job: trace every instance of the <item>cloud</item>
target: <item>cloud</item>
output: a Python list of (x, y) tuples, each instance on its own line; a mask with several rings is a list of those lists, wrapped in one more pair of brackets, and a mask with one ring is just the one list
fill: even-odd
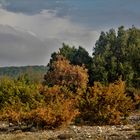
[(130, 27), (131, 25), (135, 25), (139, 27), (140, 17), (140, 11), (139, 7), (140, 1), (138, 0), (120, 0), (116, 1), (108, 0), (104, 1), (100, 0), (93, 0), (95, 1), (87, 0), (88, 1), (80, 0), (22, 0), (0, 0), (0, 66), (9, 65), (27, 65), (42, 64), (46, 65), (50, 58), (51, 53), (58, 50), (62, 45), (63, 42), (67, 43), (73, 46), (84, 46), (92, 55), (92, 49), (96, 40), (98, 39), (99, 34), (101, 30), (106, 31), (110, 28), (116, 28), (119, 26), (123, 25), (126, 27)]
[(0, 25), (0, 64), (1, 66), (6, 65), (23, 65), (36, 64), (40, 64), (45, 63), (46, 59), (47, 48), (43, 42), (31, 34), (27, 32), (20, 32), (20, 31), (8, 26)]
[(121, 25), (129, 26), (129, 27), (133, 25), (139, 26), (140, 18), (140, 7), (139, 9), (140, 1), (138, 0), (109, 0), (60, 0), (0, 0), (0, 2), (3, 8), (13, 12), (20, 13), (22, 13), (30, 15), (35, 15), (40, 12), (43, 10), (41, 9), (56, 10), (57, 12), (57, 16), (59, 17), (63, 17), (68, 16), (75, 22), (84, 24), (87, 26), (93, 27), (100, 30), (104, 30), (104, 28), (117, 27)]
[(64, 42), (68, 43), (72, 45), (78, 46), (80, 45), (87, 48), (90, 52), (91, 53), (92, 48), (99, 34), (98, 32), (87, 28), (81, 25), (77, 24), (73, 22), (67, 17), (58, 17), (57, 15), (57, 11), (55, 10), (43, 10), (39, 13), (37, 14), (29, 15), (21, 13), (16, 13), (8, 11), (2, 8), (0, 8), (0, 60), (0, 64), (1, 66), (6, 65), (29, 65), (42, 64), (46, 65), (48, 62), (50, 58), (51, 53), (58, 50), (61, 46), (62, 43)]
[(18, 12), (16, 13), (21, 12), (26, 14), (30, 14), (30, 15), (38, 13), (44, 9), (58, 10), (58, 9), (60, 10), (63, 6), (63, 11), (65, 8), (66, 12), (67, 10), (69, 6), (69, 5), (66, 4), (68, 3), (62, 0), (0, 0), (0, 2), (3, 8), (9, 10), (7, 11)]

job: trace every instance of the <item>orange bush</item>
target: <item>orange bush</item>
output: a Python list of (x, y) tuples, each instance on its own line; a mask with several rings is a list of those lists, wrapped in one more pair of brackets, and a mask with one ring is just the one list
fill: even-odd
[(57, 58), (57, 60), (52, 63), (50, 67), (51, 67), (50, 72), (49, 70), (45, 76), (44, 75), (45, 83), (46, 84), (50, 86), (58, 85), (61, 86), (65, 86), (71, 90), (71, 91), (76, 92), (78, 88), (79, 89), (85, 90), (87, 88), (88, 78), (87, 69), (84, 68), (86, 67), (83, 67), (71, 65), (69, 61), (64, 57), (60, 55), (58, 55)]
[(44, 108), (38, 108), (32, 111), (30, 115), (31, 115), (31, 120), (35, 120), (34, 122), (36, 126), (43, 124), (44, 124), (44, 127), (54, 128), (66, 125), (70, 123), (76, 116), (78, 113), (78, 109), (76, 109), (75, 104), (75, 100), (73, 97), (73, 96), (72, 92), (65, 87), (57, 86), (49, 87), (45, 86), (45, 87), (41, 89), (41, 94), (44, 96), (45, 106)]
[[(70, 91), (65, 87), (56, 86), (52, 87), (42, 86), (38, 86), (34, 92), (29, 93), (27, 89), (22, 91), (24, 92), (18, 92), (19, 94), (16, 98), (16, 103), (14, 100), (13, 94), (12, 94), (10, 103), (7, 102), (4, 107), (0, 110), (0, 120), (4, 120), (12, 123), (16, 125), (22, 124), (27, 125), (34, 125), (35, 127), (42, 128), (55, 128), (68, 125), (75, 117), (78, 113), (78, 111), (75, 107), (75, 100), (72, 95), (72, 92)], [(20, 99), (23, 97), (27, 98), (24, 103), (23, 100)], [(32, 104), (36, 104), (34, 106), (30, 105)], [(28, 100), (31, 98), (32, 96), (32, 100)], [(29, 95), (27, 96), (22, 96), (24, 95)], [(33, 91), (31, 90), (29, 90), (29, 91)], [(31, 103), (29, 102), (32, 101)]]
[(121, 122), (121, 118), (127, 117), (133, 108), (133, 104), (129, 96), (128, 98), (125, 93), (125, 83), (122, 81), (120, 80), (114, 83), (108, 85), (110, 86), (104, 86), (99, 83), (94, 83), (94, 86), (90, 88), (89, 88), (87, 93), (83, 93), (83, 95), (79, 98), (79, 102), (78, 107), (80, 111), (80, 116), (79, 116), (83, 121), (87, 121), (91, 124), (101, 124), (99, 125), (106, 124), (120, 124)]
[(42, 108), (38, 108), (34, 110), (31, 111), (26, 118), (28, 122), (32, 122), (34, 126), (38, 127), (45, 128), (49, 129), (56, 128), (64, 126), (67, 126), (75, 117), (78, 113), (79, 112), (75, 109), (74, 108), (72, 100), (65, 100), (67, 101), (57, 104), (55, 104), (49, 105), (43, 108), (42, 106)]

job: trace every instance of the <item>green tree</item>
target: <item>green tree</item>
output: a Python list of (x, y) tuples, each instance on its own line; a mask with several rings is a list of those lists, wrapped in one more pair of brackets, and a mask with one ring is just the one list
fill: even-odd
[(127, 51), (128, 53), (128, 59), (131, 64), (132, 68), (134, 72), (133, 73), (133, 86), (137, 87), (135, 88), (140, 88), (140, 30), (133, 26), (130, 30), (129, 28), (128, 34), (129, 32), (128, 45)]
[[(105, 84), (107, 84), (114, 81), (119, 79), (119, 77), (121, 77), (126, 82), (128, 86), (136, 86), (136, 83), (138, 83), (140, 75), (139, 70), (140, 72), (140, 64), (139, 66), (140, 58), (140, 50), (139, 45), (140, 47), (140, 30), (134, 27), (133, 27), (129, 29), (125, 30), (123, 26), (122, 26), (118, 28), (118, 32), (116, 33), (114, 29), (109, 30), (109, 32), (103, 33), (105, 32), (101, 32), (99, 39), (96, 43), (93, 54), (93, 65), (94, 77), (94, 81), (100, 81)], [(138, 87), (139, 83), (137, 86)]]
[(116, 57), (114, 55), (114, 47), (116, 43), (116, 34), (114, 29), (111, 29), (108, 33), (101, 32), (101, 34), (98, 41), (96, 42), (93, 54), (93, 61), (94, 81), (100, 81), (104, 83), (112, 82), (112, 81), (116, 80), (116, 71), (115, 73), (116, 65)]

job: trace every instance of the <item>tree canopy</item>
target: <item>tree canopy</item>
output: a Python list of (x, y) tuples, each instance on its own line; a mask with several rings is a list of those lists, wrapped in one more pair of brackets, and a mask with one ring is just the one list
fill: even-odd
[(98, 40), (97, 40), (94, 48), (93, 49), (93, 54), (91, 57), (89, 54), (86, 50), (86, 49), (80, 46), (78, 47), (80, 48), (70, 47), (70, 46), (63, 43), (62, 49), (61, 47), (58, 52), (54, 52), (51, 57), (50, 61), (48, 65), (50, 70), (51, 69), (51, 65), (55, 60), (56, 62), (56, 57), (57, 55), (61, 55), (65, 57), (66, 59), (70, 61), (70, 64), (82, 66), (83, 64), (88, 71), (89, 79), (89, 84), (92, 85), (96, 81), (102, 82), (104, 84), (108, 84), (117, 80), (121, 77), (124, 82), (125, 80), (128, 86), (133, 86), (139, 89), (140, 85), (140, 34), (140, 30), (133, 26), (131, 28), (127, 29), (126, 29), (122, 26), (120, 27), (119, 27), (117, 31), (115, 29), (111, 29), (107, 32), (102, 31), (100, 35)]
[(125, 30), (123, 26), (122, 26), (118, 28), (118, 32), (116, 33), (114, 29), (110, 29), (109, 32), (101, 32), (100, 36), (96, 43), (93, 54), (93, 65), (94, 65), (93, 69), (94, 77), (94, 81), (100, 81), (105, 84), (112, 82), (119, 79), (121, 76), (122, 80), (126, 81), (128, 86), (139, 86), (140, 68), (140, 63), (139, 65), (140, 59), (140, 30), (134, 27), (133, 27), (129, 29)]

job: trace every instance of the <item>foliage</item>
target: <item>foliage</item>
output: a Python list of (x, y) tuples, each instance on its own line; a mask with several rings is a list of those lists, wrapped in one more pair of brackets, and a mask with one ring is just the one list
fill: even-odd
[(70, 89), (65, 86), (55, 85), (51, 87), (40, 85), (25, 84), (27, 83), (23, 81), (9, 79), (6, 77), (1, 79), (0, 84), (1, 97), (0, 120), (6, 120), (15, 124), (20, 124), (33, 125), (39, 128), (56, 128), (68, 125), (71, 121), (75, 120), (75, 117), (80, 113), (80, 118), (86, 121), (87, 119), (91, 123), (106, 124), (114, 124), (120, 123), (120, 117), (122, 117), (129, 114), (129, 112), (132, 106), (132, 103), (129, 97), (124, 94), (125, 90), (124, 82), (120, 81), (113, 84), (111, 84), (107, 87), (105, 87), (99, 83), (95, 83), (93, 87), (88, 88), (87, 92), (82, 92), (76, 96)]
[(59, 102), (59, 104), (55, 104), (49, 105), (43, 108), (42, 106), (42, 108), (38, 108), (29, 112), (27, 117), (26, 118), (27, 121), (29, 122), (29, 121), (33, 123), (34, 126), (44, 128), (50, 129), (55, 128), (67, 126), (75, 117), (78, 113), (78, 111), (74, 109), (72, 100), (66, 100), (62, 102)]
[(79, 90), (85, 90), (87, 88), (88, 78), (87, 70), (83, 67), (72, 65), (71, 65), (69, 61), (64, 58), (63, 56), (59, 55), (58, 54), (56, 61), (54, 61), (50, 67), (51, 67), (51, 70), (47, 72), (47, 73), (44, 78), (45, 80), (45, 84), (52, 86), (57, 85), (64, 86), (68, 87), (71, 91), (76, 92)]
[(86, 50), (86, 49), (80, 46), (78, 47), (80, 48), (70, 47), (70, 46), (65, 44), (64, 42), (62, 48), (60, 48), (58, 52), (56, 52), (52, 53), (50, 61), (48, 65), (48, 66), (51, 70), (51, 66), (54, 61), (56, 61), (57, 57), (57, 55), (61, 55), (65, 57), (68, 61), (69, 59), (70, 64), (74, 65), (83, 66), (84, 64), (85, 68), (89, 71), (87, 71), (89, 75), (89, 83), (92, 84), (93, 84), (93, 75), (92, 70), (93, 72), (92, 68), (93, 70), (93, 60), (92, 58)]
[[(63, 43), (62, 49), (61, 47), (58, 52), (54, 52), (48, 65), (49, 69), (49, 71), (53, 71), (52, 65), (57, 59), (57, 55), (62, 55), (68, 59), (70, 63), (69, 64), (82, 66), (84, 63), (84, 65), (87, 70), (89, 77), (88, 85), (92, 86), (93, 82), (97, 81), (103, 83), (101, 84), (107, 85), (114, 82), (120, 78), (124, 81), (126, 82), (126, 88), (133, 88), (136, 90), (135, 91), (133, 90), (136, 100), (132, 100), (137, 102), (136, 103), (136, 108), (138, 104), (139, 106), (139, 94), (137, 91), (139, 91), (140, 87), (140, 63), (139, 65), (140, 59), (140, 30), (137, 28), (133, 26), (131, 28), (127, 29), (126, 30), (123, 26), (119, 26), (117, 33), (115, 29), (111, 29), (107, 32), (102, 31), (99, 38), (96, 43), (94, 48), (93, 49), (93, 57), (89, 56), (88, 52), (83, 48), (81, 47), (78, 48), (72, 47)], [(62, 78), (61, 76), (60, 79)]]
[[(10, 75), (12, 78), (0, 76), (0, 120), (5, 120), (16, 124), (20, 124), (22, 123), (27, 125), (31, 124), (37, 127), (46, 128), (57, 128), (71, 123), (75, 118), (85, 122), (89, 122), (91, 124), (120, 124), (122, 118), (125, 118), (133, 110), (133, 102), (138, 110), (140, 106), (140, 63), (140, 30), (134, 27), (134, 26), (126, 31), (123, 26), (119, 27), (117, 32), (113, 29), (111, 29), (107, 32), (102, 32), (96, 43), (93, 53), (93, 57), (92, 58), (85, 49), (81, 47), (77, 48), (69, 46), (65, 44), (59, 50), (59, 52), (54, 52), (51, 57), (48, 67), (41, 66), (0, 68), (0, 75)], [(46, 71), (44, 82), (42, 77)]]
[(93, 69), (94, 77), (94, 81), (99, 81), (105, 84), (107, 84), (114, 81), (119, 79), (121, 76), (122, 80), (126, 81), (127, 86), (133, 86), (137, 88), (139, 88), (139, 79), (140, 75), (139, 71), (140, 69), (139, 65), (140, 59), (140, 30), (134, 27), (131, 28), (127, 30), (125, 30), (123, 26), (122, 26), (118, 28), (118, 33), (116, 33), (114, 29), (109, 30), (109, 32), (103, 33), (105, 32), (101, 32), (99, 39), (96, 43), (93, 54), (93, 65), (94, 63)]
[(38, 91), (38, 86), (34, 84), (31, 84), (29, 85), (22, 81), (14, 80), (11, 79), (7, 77), (3, 77), (2, 79), (1, 77), (0, 84), (0, 109), (1, 109), (8, 106), (16, 106), (17, 108), (17, 105), (15, 104), (19, 103), (27, 109), (30, 108), (34, 108), (40, 104), (42, 98)]
[(125, 93), (125, 83), (122, 81), (120, 80), (114, 83), (108, 85), (110, 86), (103, 86), (101, 83), (97, 82), (94, 83), (94, 86), (89, 88), (87, 93), (83, 93), (79, 99), (78, 106), (80, 112), (80, 116), (79, 116), (84, 122), (87, 121), (91, 124), (101, 124), (99, 125), (106, 124), (119, 124), (121, 123), (121, 119), (122, 117), (126, 117), (130, 113), (133, 108), (133, 105), (131, 100), (129, 96), (128, 98)]
[(32, 82), (39, 83), (41, 80), (42, 82), (43, 76), (47, 70), (47, 67), (43, 66), (28, 66), (14, 67), (10, 66), (12, 67), (0, 67), (0, 77), (4, 76), (8, 76), (14, 78), (16, 77), (17, 78), (21, 77), (25, 75), (29, 77), (27, 78)]
[(28, 125), (33, 125), (39, 128), (55, 128), (67, 125), (68, 124), (73, 120), (78, 113), (78, 111), (75, 107), (75, 99), (73, 99), (71, 91), (70, 92), (67, 88), (57, 86), (51, 87), (44, 86), (37, 84), (38, 85), (32, 84), (27, 83), (22, 79), (21, 81), (17, 80), (10, 79), (6, 77), (0, 79), (0, 120), (4, 120), (13, 123), (17, 125), (21, 124)]
[(140, 89), (137, 89), (133, 87), (127, 87), (126, 90), (126, 94), (131, 97), (131, 98), (133, 101), (135, 105), (136, 110), (137, 109), (140, 109)]
[(78, 111), (75, 107), (75, 99), (72, 99), (71, 96), (72, 92), (67, 89), (63, 87), (57, 86), (49, 87), (45, 86), (44, 88), (43, 86), (40, 92), (44, 97), (44, 99), (45, 103), (43, 107), (38, 107), (30, 112), (29, 113), (27, 119), (26, 117), (27, 121), (28, 121), (32, 122), (35, 126), (49, 128), (55, 128), (65, 126), (69, 124), (75, 117), (78, 113)]

